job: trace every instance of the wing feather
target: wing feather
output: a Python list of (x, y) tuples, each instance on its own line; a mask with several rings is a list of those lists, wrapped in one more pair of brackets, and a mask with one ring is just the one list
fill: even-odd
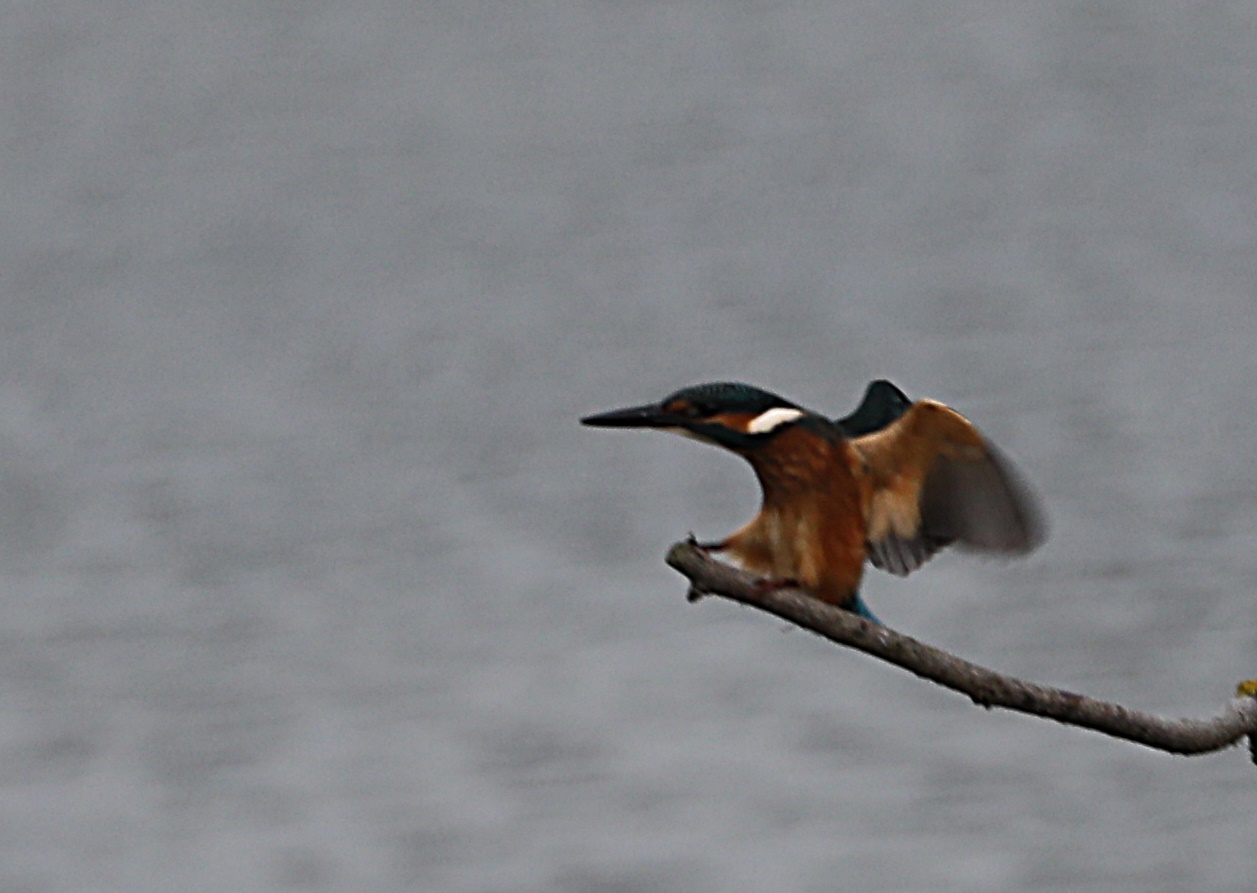
[(975, 550), (1011, 554), (1027, 553), (1042, 541), (1045, 529), (1033, 494), (1011, 462), (989, 444), (967, 419), (942, 403), (921, 399), (885, 429), (849, 441), (863, 461), (870, 488), (867, 528), (869, 561), (876, 567), (901, 576), (916, 570), (938, 551), (952, 543)]

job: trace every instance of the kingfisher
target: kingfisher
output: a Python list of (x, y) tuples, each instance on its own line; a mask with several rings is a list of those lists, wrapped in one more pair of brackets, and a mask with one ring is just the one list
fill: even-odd
[(834, 421), (775, 394), (741, 382), (714, 382), (680, 389), (659, 402), (601, 413), (580, 419), (583, 425), (611, 428), (641, 428), (668, 431), (721, 447), (748, 460), (762, 489), (762, 507), (752, 520), (721, 541), (696, 544), (710, 552), (727, 554), (748, 571), (762, 576), (758, 584), (767, 590), (798, 586), (823, 601), (880, 623), (858, 595), (865, 563), (899, 576), (909, 575), (947, 545), (1005, 555), (1025, 554), (1041, 544), (1046, 532), (1035, 497), (1014, 465), (959, 412), (933, 399), (911, 400), (891, 382), (881, 379), (871, 382), (853, 414)]

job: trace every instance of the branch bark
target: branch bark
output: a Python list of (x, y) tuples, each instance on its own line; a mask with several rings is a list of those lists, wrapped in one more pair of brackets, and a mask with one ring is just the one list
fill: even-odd
[(666, 562), (690, 580), (689, 600), (695, 601), (707, 594), (718, 595), (767, 612), (839, 644), (854, 648), (960, 693), (987, 709), (997, 707), (1051, 719), (1175, 754), (1193, 755), (1217, 751), (1232, 746), (1248, 735), (1250, 752), (1257, 765), (1257, 681), (1249, 680), (1237, 686), (1237, 696), (1217, 716), (1205, 719), (1169, 719), (1052, 687), (1022, 681), (972, 663), (900, 633), (819, 601), (800, 589), (765, 590), (753, 576), (713, 558), (691, 540), (672, 545)]

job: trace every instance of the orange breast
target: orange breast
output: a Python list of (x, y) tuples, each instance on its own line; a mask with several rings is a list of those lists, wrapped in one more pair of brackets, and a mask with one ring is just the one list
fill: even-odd
[(798, 428), (785, 431), (764, 448), (746, 454), (760, 481), (763, 492), (762, 510), (754, 519), (728, 539), (728, 550), (749, 570), (777, 580), (795, 580), (826, 602), (840, 605), (848, 602), (860, 584), (865, 558), (865, 506), (868, 488), (852, 470), (859, 459), (845, 442), (834, 444)]

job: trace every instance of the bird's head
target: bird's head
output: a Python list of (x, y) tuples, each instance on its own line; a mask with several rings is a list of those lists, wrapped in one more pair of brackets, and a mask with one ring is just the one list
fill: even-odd
[(801, 407), (777, 395), (743, 383), (719, 382), (686, 387), (655, 403), (615, 410), (582, 418), (582, 424), (598, 427), (623, 428), (650, 428), (670, 431), (739, 452), (747, 452), (762, 446), (787, 429), (803, 421), (819, 418)]

